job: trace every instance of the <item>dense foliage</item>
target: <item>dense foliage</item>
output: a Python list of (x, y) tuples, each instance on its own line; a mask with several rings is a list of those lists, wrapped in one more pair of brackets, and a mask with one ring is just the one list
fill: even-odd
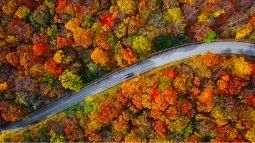
[(0, 0), (0, 109), (5, 109), (5, 105), (18, 112), (7, 112), (0, 110), (0, 124), (19, 120), (29, 113), (58, 99), (73, 92), (77, 92), (89, 82), (98, 78), (110, 71), (131, 65), (145, 58), (154, 52), (189, 42), (196, 41), (202, 41), (209, 42), (215, 39), (231, 39), (251, 41), (255, 40), (254, 32), (255, 22), (255, 5), (253, 0)]
[(208, 53), (205, 55), (198, 55), (185, 60), (172, 63), (138, 76), (100, 94), (86, 98), (85, 101), (68, 109), (67, 110), (36, 125), (17, 132), (8, 132), (0, 135), (0, 142), (13, 142), (20, 141), (35, 142), (39, 141), (64, 142), (94, 141), (137, 142), (209, 142), (255, 142), (255, 64), (253, 58), (234, 55), (227, 56)]

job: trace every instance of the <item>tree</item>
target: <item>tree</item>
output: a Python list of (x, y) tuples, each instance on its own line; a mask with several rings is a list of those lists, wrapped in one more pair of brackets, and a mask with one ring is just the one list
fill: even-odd
[(50, 142), (59, 143), (67, 142), (64, 136), (56, 134), (52, 129), (49, 134), (50, 136)]
[(20, 108), (17, 106), (13, 104), (9, 104), (7, 101), (5, 108), (2, 110), (1, 108), (1, 116), (5, 122), (13, 122), (18, 120), (22, 118), (23, 118), (24, 114), (24, 111)]
[(148, 38), (145, 36), (141, 35), (137, 35), (133, 37), (132, 42), (132, 49), (141, 57), (139, 58), (143, 58), (149, 55), (152, 51), (152, 45)]
[(63, 73), (61, 73), (63, 74), (59, 76), (59, 79), (62, 85), (65, 89), (70, 89), (74, 91), (79, 92), (80, 90), (83, 86), (84, 85), (80, 77), (72, 72), (68, 70), (67, 70)]
[(186, 36), (176, 37), (172, 36), (174, 35), (168, 34), (162, 34), (164, 35), (160, 35), (154, 39), (154, 44), (153, 42), (156, 51), (159, 51), (174, 47), (174, 46), (178, 46), (186, 43), (190, 41), (190, 38)]
[(41, 96), (35, 95), (36, 94), (32, 94), (25, 92), (17, 92), (16, 95), (16, 99), (15, 99), (17, 103), (25, 106), (26, 107), (31, 107), (35, 110), (42, 104), (42, 100)]
[(107, 71), (105, 70), (98, 65), (91, 62), (92, 63), (90, 63), (86, 65), (87, 69), (85, 70), (84, 79), (86, 82), (89, 82), (94, 80), (97, 79), (103, 75), (109, 71)]
[(54, 75), (60, 75), (62, 72), (62, 68), (51, 58), (52, 59), (48, 59), (45, 63), (44, 65), (46, 70), (50, 73)]
[(92, 42), (93, 37), (93, 33), (92, 31), (88, 29), (88, 30), (85, 29), (80, 27), (81, 23), (81, 20), (77, 19), (78, 18), (74, 18), (70, 20), (65, 24), (65, 27), (66, 29), (71, 31), (73, 34), (74, 41), (77, 46), (81, 46), (86, 49), (91, 45), (93, 41)]
[(5, 4), (2, 8), (3, 13), (10, 16), (10, 15), (14, 14), (17, 8), (17, 2), (15, 0), (11, 0)]
[(41, 26), (46, 27), (50, 24), (50, 21), (51, 17), (49, 8), (45, 5), (40, 5), (32, 14), (30, 17), (30, 20)]
[(15, 16), (16, 16), (21, 19), (25, 19), (29, 16), (31, 12), (30, 13), (30, 9), (25, 6), (21, 6), (21, 8), (20, 6), (16, 12), (15, 11)]
[(35, 44), (33, 47), (34, 55), (39, 56), (44, 56), (48, 54), (49, 52), (50, 54), (50, 49), (49, 45), (41, 43), (37, 43), (39, 44)]
[(133, 0), (119, 0), (117, 1), (117, 5), (120, 9), (120, 11), (126, 14), (131, 14), (135, 12), (137, 8), (136, 6), (136, 2)]
[(91, 60), (92, 58), (93, 62), (102, 66), (107, 66), (111, 61), (110, 56), (108, 52), (99, 47), (96, 47), (92, 53), (91, 56)]

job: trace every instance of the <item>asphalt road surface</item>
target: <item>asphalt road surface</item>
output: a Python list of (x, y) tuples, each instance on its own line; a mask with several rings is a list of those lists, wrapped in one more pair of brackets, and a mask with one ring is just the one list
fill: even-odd
[(88, 85), (79, 92), (69, 96), (67, 96), (34, 112), (30, 114), (22, 120), (9, 124), (5, 126), (0, 129), (1, 132), (5, 132), (9, 130), (18, 130), (30, 126), (35, 123), (43, 120), (64, 110), (74, 105), (83, 101), (88, 96), (92, 96), (110, 88), (138, 75), (149, 71), (153, 69), (175, 61), (185, 59), (192, 56), (205, 53), (209, 51), (216, 53), (224, 53), (243, 54), (251, 56), (255, 56), (255, 45), (253, 44), (237, 42), (212, 42), (214, 43), (209, 43), (188, 45), (173, 49), (160, 52), (153, 55), (149, 58), (129, 67), (115, 72), (107, 75), (104, 77)]

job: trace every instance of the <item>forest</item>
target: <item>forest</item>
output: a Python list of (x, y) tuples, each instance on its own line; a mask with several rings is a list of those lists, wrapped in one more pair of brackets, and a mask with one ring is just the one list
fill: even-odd
[(166, 65), (143, 74), (122, 83), (97, 95), (87, 97), (84, 101), (58, 114), (32, 126), (21, 130), (4, 133), (0, 136), (0, 142), (255, 142), (255, 62), (254, 58), (232, 55), (219, 55), (211, 53), (203, 55), (198, 55), (191, 58)]
[(193, 42), (210, 42), (214, 40), (233, 40), (255, 42), (255, 5), (253, 0), (0, 0), (0, 126), (20, 120), (30, 113), (38, 109), (63, 97), (79, 91), (90, 82), (101, 77), (109, 72), (132, 65), (158, 51), (174, 47), (175, 46)]

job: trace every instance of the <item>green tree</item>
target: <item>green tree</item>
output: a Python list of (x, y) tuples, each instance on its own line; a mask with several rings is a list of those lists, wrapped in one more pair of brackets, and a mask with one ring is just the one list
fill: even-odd
[(50, 24), (51, 14), (50, 16), (50, 11), (48, 7), (44, 5), (40, 5), (32, 14), (30, 17), (30, 20), (35, 23), (41, 26), (46, 27)]
[(172, 36), (174, 35), (169, 34), (165, 34), (163, 35), (159, 35), (161, 36), (156, 37), (153, 44), (154, 44), (154, 47), (156, 51), (159, 51), (174, 47), (175, 46), (181, 45), (186, 43), (190, 41), (190, 38), (186, 36), (180, 37), (179, 38)]
[(63, 73), (61, 73), (63, 74), (59, 76), (59, 79), (62, 85), (65, 89), (70, 89), (74, 91), (79, 92), (83, 86), (84, 85), (81, 79), (81, 77), (68, 70), (67, 70)]
[(141, 57), (139, 58), (143, 58), (149, 55), (152, 51), (152, 44), (149, 39), (145, 36), (141, 35), (136, 35), (138, 36), (134, 36), (132, 40), (132, 49)]
[(25, 92), (18, 92), (16, 93), (16, 97), (15, 101), (18, 103), (27, 107), (31, 107), (35, 110), (42, 104), (42, 100), (41, 96), (35, 95), (36, 94), (32, 94)]
[(67, 142), (64, 136), (56, 134), (52, 129), (49, 134), (50, 134), (50, 142), (55, 143), (60, 143)]

